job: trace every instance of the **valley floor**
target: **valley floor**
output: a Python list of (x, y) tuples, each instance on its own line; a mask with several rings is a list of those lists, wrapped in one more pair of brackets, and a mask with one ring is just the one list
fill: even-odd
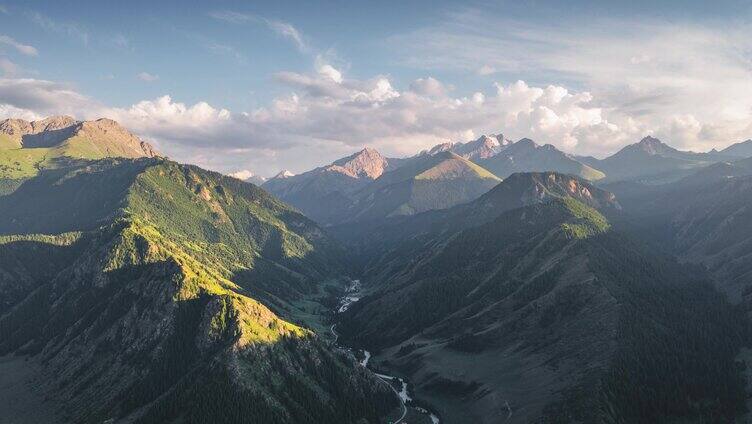
[(44, 394), (39, 390), (41, 379), (40, 367), (36, 362), (20, 357), (10, 356), (0, 357), (0, 424), (35, 424), (39, 423), (54, 424), (64, 423), (55, 413), (54, 405), (45, 400)]

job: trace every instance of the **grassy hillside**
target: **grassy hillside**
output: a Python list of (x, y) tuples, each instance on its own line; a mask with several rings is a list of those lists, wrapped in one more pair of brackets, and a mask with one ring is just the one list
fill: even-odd
[(430, 210), (443, 209), (475, 199), (499, 183), (500, 179), (481, 167), (455, 154), (448, 152), (441, 153), (417, 159), (393, 171), (383, 175), (356, 195), (357, 200), (351, 210), (349, 220), (354, 221), (369, 221), (398, 216), (411, 215)]
[(389, 389), (349, 360), (331, 350), (307, 327), (315, 327), (316, 314), (299, 308), (299, 304), (315, 305), (323, 282), (344, 272), (343, 252), (314, 223), (254, 186), (221, 175), (159, 159), (110, 159), (72, 167), (45, 171), (9, 196), (0, 197), (0, 210), (5, 217), (0, 252), (0, 354), (36, 355), (44, 364), (56, 397), (66, 405), (65, 413), (75, 422), (96, 422), (127, 417), (141, 423), (184, 422), (271, 422), (275, 423), (376, 422), (397, 403)]
[(43, 169), (52, 169), (69, 165), (71, 161), (100, 159), (110, 157), (134, 158), (157, 155), (152, 147), (143, 142), (113, 121), (105, 119), (95, 121), (77, 122), (69, 118), (55, 117), (40, 121), (29, 122), (18, 120), (6, 120), (0, 122), (0, 195), (11, 192), (27, 179), (36, 175)]

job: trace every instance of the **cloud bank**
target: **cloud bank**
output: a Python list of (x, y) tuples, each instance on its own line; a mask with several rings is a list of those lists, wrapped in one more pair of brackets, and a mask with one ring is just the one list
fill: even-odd
[[(597, 22), (581, 27), (532, 26), (507, 22), (491, 22), (481, 14), (466, 11), (434, 26), (394, 37), (386, 42), (404, 56), (405, 65), (423, 70), (424, 77), (400, 85), (387, 74), (355, 79), (320, 55), (314, 57), (311, 72), (280, 71), (272, 77), (284, 92), (262, 107), (246, 111), (233, 111), (201, 101), (190, 105), (166, 95), (122, 107), (107, 106), (65, 84), (47, 80), (11, 78), (0, 79), (0, 116), (38, 117), (65, 113), (81, 119), (108, 117), (119, 121), (175, 159), (223, 171), (250, 169), (261, 175), (271, 175), (284, 167), (299, 172), (330, 161), (369, 144), (389, 155), (409, 155), (444, 141), (466, 141), (484, 133), (503, 133), (510, 139), (529, 137), (573, 153), (603, 156), (650, 133), (679, 148), (703, 151), (752, 137), (752, 33), (744, 26), (717, 29), (686, 25), (643, 22)], [(263, 22), (300, 48), (306, 48), (301, 34), (293, 27), (234, 12), (214, 12), (211, 17), (232, 23)], [(480, 80), (477, 90), (459, 90), (430, 75), (448, 69), (463, 72)], [(567, 81), (554, 83), (532, 83), (524, 81)]]
[[(397, 51), (404, 64), (430, 72), (438, 69), (480, 74), (495, 79), (508, 78), (524, 75), (524, 79), (540, 81), (567, 81), (569, 87), (584, 87), (592, 96), (591, 104), (600, 107), (608, 122), (618, 126), (615, 135), (622, 137), (634, 128), (656, 134), (680, 148), (702, 150), (749, 138), (752, 118), (752, 30), (746, 22), (729, 20), (703, 23), (671, 22), (647, 19), (636, 20), (604, 18), (600, 19), (563, 17), (555, 22), (544, 24), (508, 19), (469, 9), (451, 14), (440, 24), (391, 37), (386, 44)], [(576, 130), (572, 134), (589, 153), (602, 154), (610, 152), (617, 143), (604, 139), (600, 148), (588, 140), (588, 135)]]
[[(166, 95), (122, 108), (104, 106), (66, 86), (49, 81), (26, 79), (0, 79), (0, 98), (6, 111), (39, 116), (65, 112), (83, 119), (108, 117), (119, 121), (140, 135), (153, 140), (167, 153), (177, 152), (179, 158), (196, 151), (201, 156), (223, 158), (227, 163), (199, 163), (215, 168), (232, 168), (241, 165), (232, 161), (257, 159), (272, 166), (251, 167), (268, 175), (282, 164), (268, 158), (304, 156), (319, 152), (308, 161), (300, 163), (295, 171), (319, 164), (323, 157), (329, 159), (369, 144), (393, 155), (408, 155), (446, 140), (460, 141), (475, 137), (481, 133), (502, 131), (511, 138), (532, 137), (571, 150), (581, 146), (580, 139), (599, 144), (603, 135), (615, 136), (621, 129), (605, 119), (602, 109), (593, 105), (590, 93), (572, 93), (562, 86), (532, 87), (522, 81), (493, 85), (488, 93), (478, 92), (462, 97), (451, 96), (451, 91), (435, 78), (420, 78), (401, 91), (395, 88), (388, 77), (378, 76), (366, 80), (348, 79), (330, 65), (320, 64), (314, 74), (280, 72), (275, 79), (290, 88), (290, 94), (275, 99), (267, 106), (249, 112), (237, 113), (201, 102), (189, 106)], [(198, 155), (184, 158), (202, 161)]]

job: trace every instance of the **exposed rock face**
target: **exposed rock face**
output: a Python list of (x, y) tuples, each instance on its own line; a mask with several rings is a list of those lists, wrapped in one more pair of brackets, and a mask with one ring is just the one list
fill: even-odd
[(30, 148), (41, 147), (50, 147), (58, 144), (73, 134), (73, 127), (77, 122), (70, 117), (66, 116), (56, 116), (41, 120), (29, 122), (21, 119), (8, 119), (0, 122), (0, 133), (6, 136), (13, 142), (12, 147), (17, 148), (26, 147)]
[(672, 153), (676, 150), (663, 143), (658, 139), (651, 136), (645, 136), (640, 142), (635, 145), (635, 149), (636, 148), (645, 152), (651, 155), (661, 154)]
[(77, 121), (68, 116), (56, 116), (30, 122), (20, 119), (7, 119), (0, 122), (0, 135), (5, 135), (19, 148), (57, 147), (75, 137), (79, 137), (88, 141), (104, 156), (141, 157), (154, 157), (160, 154), (148, 143), (143, 141), (128, 131), (117, 122), (110, 119), (103, 118), (93, 121)]
[(6, 119), (0, 122), (0, 133), (19, 137), (30, 134), (37, 134), (46, 131), (53, 131), (69, 127), (77, 123), (72, 117), (66, 116), (54, 116), (44, 119), (30, 122), (22, 119)]
[(485, 159), (494, 156), (512, 143), (501, 134), (497, 135), (484, 135), (473, 141), (455, 147), (455, 152), (461, 156), (471, 160)]
[(512, 143), (501, 134), (495, 135), (491, 135), (483, 135), (475, 140), (464, 143), (453, 143), (449, 142), (436, 145), (426, 153), (430, 155), (434, 155), (445, 151), (449, 151), (469, 160), (477, 160), (489, 158), (497, 154)]
[(282, 170), (271, 179), (282, 179), (291, 177), (295, 176), (295, 174), (288, 170)]
[(23, 134), (27, 134), (33, 131), (31, 124), (27, 121), (19, 119), (6, 119), (0, 122), (0, 133), (11, 136), (17, 136), (20, 138)]
[(160, 154), (148, 143), (143, 141), (128, 131), (117, 122), (106, 118), (102, 118), (95, 121), (86, 121), (76, 124), (75, 134), (87, 138), (94, 140), (107, 140), (120, 146), (127, 152), (132, 153), (133, 157), (154, 157)]
[(389, 167), (389, 161), (374, 149), (366, 147), (358, 153), (336, 161), (327, 168), (330, 170), (335, 170), (346, 174), (355, 178), (366, 178), (375, 179), (382, 175)]
[(366, 148), (350, 156), (335, 161), (331, 164), (308, 171), (298, 175), (294, 175), (288, 171), (283, 171), (263, 184), (263, 188), (267, 190), (276, 196), (298, 208), (306, 214), (319, 222), (326, 224), (340, 221), (347, 214), (347, 210), (351, 207), (354, 194), (381, 176), (386, 172), (395, 168), (388, 159), (372, 148)]

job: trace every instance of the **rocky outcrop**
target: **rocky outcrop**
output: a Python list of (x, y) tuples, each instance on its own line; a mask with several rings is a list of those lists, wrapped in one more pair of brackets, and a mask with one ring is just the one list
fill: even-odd
[(7, 119), (0, 122), (0, 134), (11, 140), (17, 148), (41, 148), (58, 147), (75, 137), (88, 141), (103, 156), (136, 157), (152, 157), (159, 156), (158, 152), (149, 144), (131, 133), (114, 120), (103, 118), (92, 121), (77, 121), (69, 116), (55, 116), (30, 122), (20, 119)]

